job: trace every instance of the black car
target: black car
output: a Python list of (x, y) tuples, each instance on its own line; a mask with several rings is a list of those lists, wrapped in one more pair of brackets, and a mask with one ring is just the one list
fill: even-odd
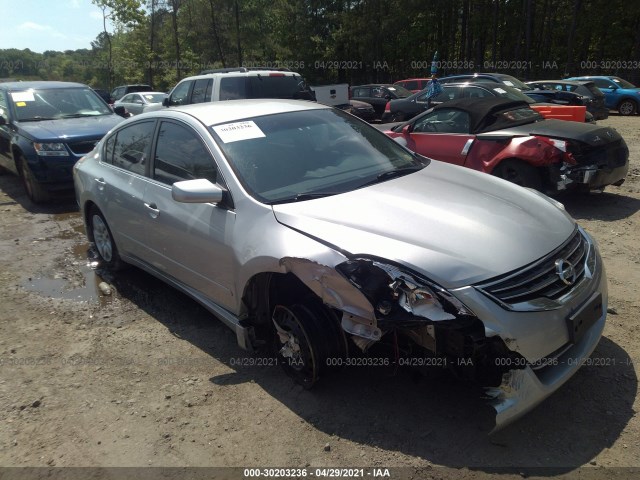
[(72, 168), (78, 159), (92, 150), (97, 142), (112, 128), (122, 120), (94, 90), (84, 84), (65, 82), (37, 81), (33, 82), (14, 82), (0, 83), (0, 169), (11, 171), (21, 176), (28, 195), (33, 202), (40, 203), (48, 200), (51, 191), (73, 188)]
[(593, 115), (596, 120), (606, 119), (609, 115), (609, 110), (605, 104), (605, 95), (596, 85), (593, 81), (549, 80), (539, 80), (526, 83), (535, 90), (552, 91), (564, 94), (569, 93), (578, 95), (583, 98), (588, 111)]
[[(573, 105), (577, 103), (554, 101), (543, 96), (535, 98), (516, 88), (505, 85), (499, 85), (495, 83), (478, 81), (478, 83), (445, 83), (442, 87), (442, 92), (435, 97), (427, 100), (427, 91), (424, 90), (404, 99), (393, 100), (388, 103), (382, 118), (382, 122), (395, 122), (404, 121), (432, 107), (448, 101), (463, 98), (474, 98), (497, 97), (512, 100), (523, 101), (531, 105), (557, 104), (566, 105)], [(586, 115), (588, 124), (594, 120), (592, 116), (588, 111)], [(569, 92), (564, 92), (577, 98), (578, 96)], [(534, 90), (539, 94), (545, 92)], [(579, 106), (585, 103), (578, 103)]]
[(112, 104), (116, 101), (120, 99), (125, 95), (129, 93), (142, 92), (153, 91), (153, 89), (150, 85), (144, 84), (134, 84), (130, 85), (125, 85), (119, 86), (113, 89), (110, 95), (110, 104)]
[(496, 83), (504, 85), (508, 87), (518, 89), (538, 103), (546, 103), (573, 106), (586, 106), (588, 112), (587, 121), (590, 122), (596, 119), (588, 109), (588, 103), (587, 99), (577, 93), (570, 91), (563, 91), (555, 89), (543, 90), (532, 86), (510, 75), (497, 73), (474, 73), (451, 76), (440, 79), (441, 83), (458, 83), (462, 82), (475, 83)]
[(442, 85), (442, 92), (431, 99), (427, 99), (427, 90), (423, 90), (406, 98), (400, 99), (390, 100), (386, 107), (382, 118), (382, 122), (398, 122), (407, 120), (424, 111), (432, 107), (451, 100), (462, 98), (473, 98), (500, 97), (505, 99), (522, 101), (532, 104), (535, 102), (519, 90), (505, 85), (496, 85), (488, 83), (480, 83), (476, 84), (464, 83), (452, 83)]
[(371, 104), (379, 118), (383, 115), (387, 102), (393, 99), (404, 98), (411, 96), (411, 92), (403, 87), (397, 85), (387, 84), (370, 84), (366, 85), (354, 86), (350, 88), (351, 98)]
[(476, 82), (488, 82), (499, 83), (514, 88), (525, 91), (532, 88), (517, 78), (510, 75), (498, 73), (470, 73), (468, 74), (463, 74), (444, 77), (439, 80), (441, 84), (469, 82), (475, 83)]

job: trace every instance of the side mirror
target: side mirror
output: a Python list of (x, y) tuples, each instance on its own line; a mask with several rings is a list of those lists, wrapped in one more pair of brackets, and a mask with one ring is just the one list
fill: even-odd
[(162, 102), (162, 105), (165, 107), (169, 107), (170, 105), (169, 97), (165, 97)]
[(176, 201), (182, 203), (220, 203), (223, 199), (223, 191), (219, 186), (215, 185), (206, 179), (197, 179), (175, 182), (172, 187), (172, 198)]
[(1, 108), (0, 111), (0, 126), (8, 123), (7, 118), (5, 115), (4, 111)]
[(411, 124), (406, 124), (402, 129), (402, 134), (405, 136), (410, 134), (413, 130), (413, 125)]

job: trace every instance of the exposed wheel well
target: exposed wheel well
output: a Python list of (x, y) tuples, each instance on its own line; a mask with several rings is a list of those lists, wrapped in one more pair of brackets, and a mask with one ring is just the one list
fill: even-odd
[(248, 315), (246, 322), (254, 327), (258, 346), (267, 343), (273, 327), (271, 318), (274, 307), (279, 304), (284, 305), (292, 304), (297, 300), (310, 295), (315, 295), (301, 280), (292, 273), (265, 272), (256, 275), (248, 282), (243, 294), (243, 302)]

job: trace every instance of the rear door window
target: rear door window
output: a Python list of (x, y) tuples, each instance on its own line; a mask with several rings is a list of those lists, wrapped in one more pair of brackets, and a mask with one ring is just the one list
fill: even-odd
[(132, 172), (140, 175), (144, 175), (147, 161), (149, 154), (151, 141), (155, 125), (155, 121), (146, 121), (132, 124), (119, 130), (116, 135), (110, 137), (107, 142), (105, 160), (115, 166)]
[(211, 92), (213, 81), (212, 79), (203, 79), (195, 80), (194, 84), (190, 102), (191, 104), (207, 102), (211, 100)]

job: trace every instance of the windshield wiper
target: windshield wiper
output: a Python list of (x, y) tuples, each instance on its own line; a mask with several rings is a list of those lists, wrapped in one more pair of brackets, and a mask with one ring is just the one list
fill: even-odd
[(36, 116), (31, 118), (25, 119), (21, 119), (17, 121), (23, 122), (38, 121), (50, 120), (54, 120), (57, 118), (52, 117), (48, 117)]
[(361, 185), (360, 188), (375, 184), (410, 174), (420, 170), (424, 168), (424, 165), (418, 165), (416, 166), (399, 168), (399, 169), (383, 172), (377, 175), (375, 179), (369, 181)]
[(309, 192), (307, 193), (299, 193), (292, 197), (288, 197), (284, 199), (274, 201), (270, 203), (272, 205), (286, 203), (290, 203), (320, 198), (336, 195), (343, 192)]
[[(59, 118), (75, 118), (90, 117), (97, 116), (96, 114), (80, 113), (76, 113), (74, 114), (65, 114), (60, 116)], [(101, 115), (103, 114), (98, 114)]]

